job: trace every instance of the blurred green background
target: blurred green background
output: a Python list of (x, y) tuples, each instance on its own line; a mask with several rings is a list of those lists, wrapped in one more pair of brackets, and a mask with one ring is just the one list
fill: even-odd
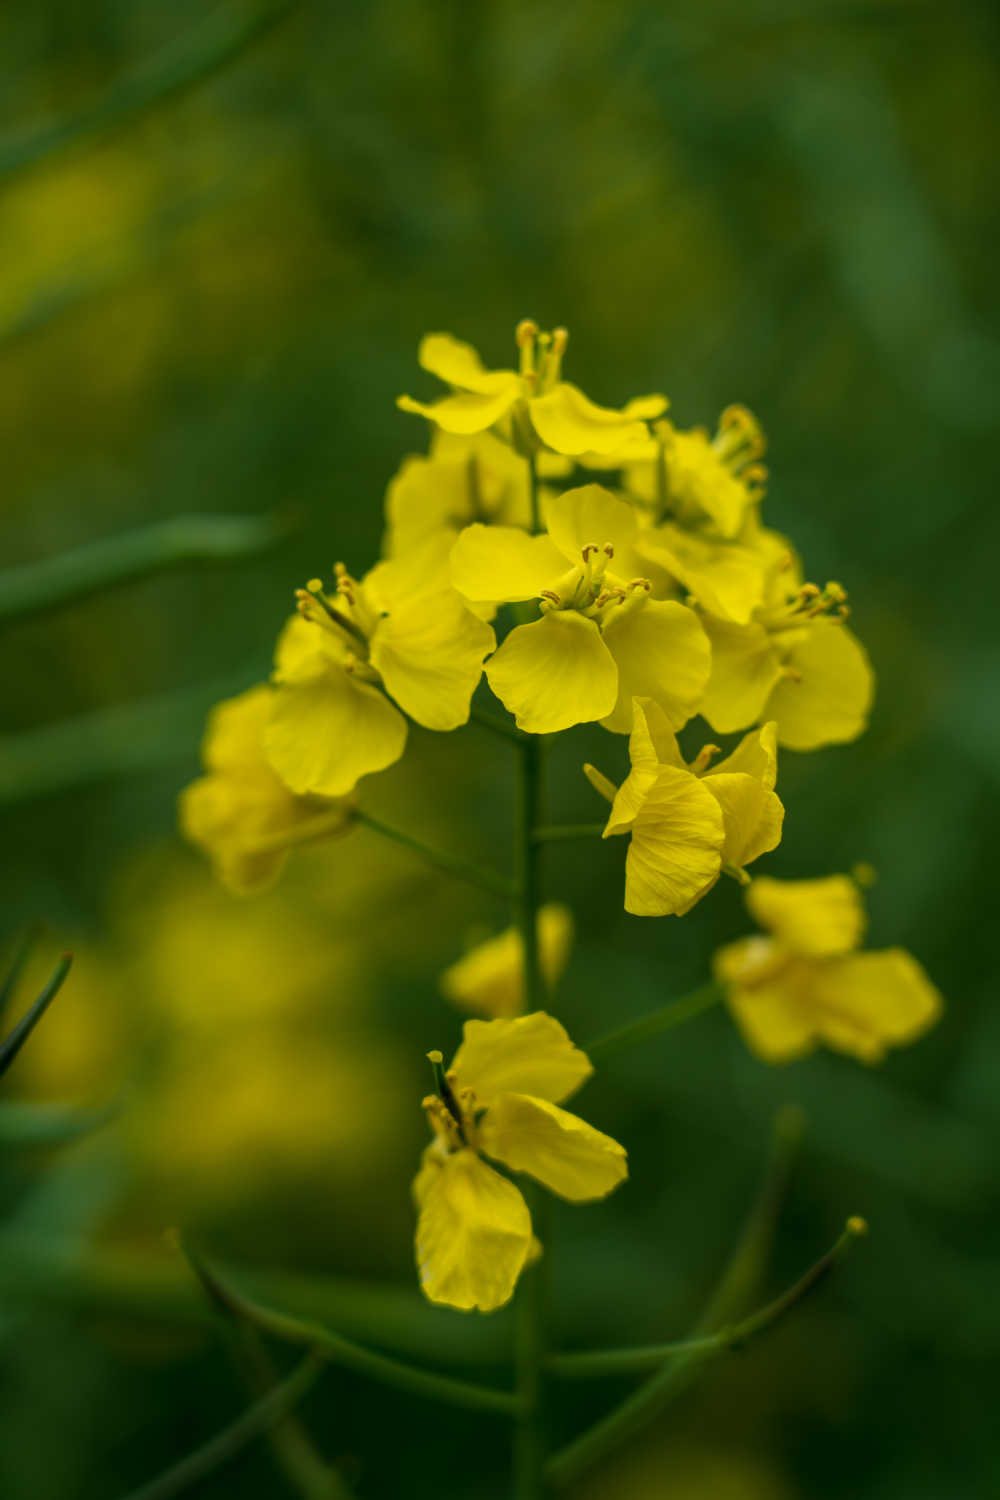
[[(427, 434), (393, 399), (432, 388), (414, 365), (420, 333), (446, 328), (507, 365), (519, 317), (571, 328), (568, 376), (604, 404), (662, 388), (680, 425), (708, 422), (736, 399), (756, 411), (770, 437), (768, 522), (796, 538), (810, 577), (842, 579), (880, 678), (871, 732), (854, 746), (782, 758), (786, 837), (761, 869), (792, 878), (875, 864), (870, 943), (908, 945), (947, 997), (944, 1023), (875, 1072), (827, 1055), (775, 1070), (754, 1061), (721, 1011), (604, 1068), (581, 1112), (628, 1145), (632, 1182), (608, 1203), (553, 1215), (554, 1337), (567, 1346), (676, 1337), (695, 1319), (753, 1198), (775, 1108), (797, 1101), (809, 1117), (766, 1290), (791, 1279), (859, 1211), (873, 1234), (836, 1279), (763, 1343), (726, 1362), (578, 1494), (718, 1500), (949, 1500), (998, 1490), (1000, 1023), (992, 983), (997, 790), (996, 475), (1000, 333), (996, 319), (998, 14), (992, 4), (776, 0), (685, 5), (507, 0), (344, 0), (267, 9), (183, 0), (41, 0), (0, 13), (0, 406), (2, 567), (12, 568), (176, 514), (276, 515), (290, 526), (273, 548), (223, 566), (182, 566), (6, 625), (0, 777), (4, 813), (3, 928), (46, 923), (32, 978), (64, 947), (77, 951), (75, 973), (3, 1087), (7, 1097), (91, 1105), (125, 1099), (119, 1123), (59, 1150), (7, 1142), (0, 1174), (0, 1493), (8, 1500), (117, 1500), (230, 1419), (247, 1399), (213, 1322), (161, 1234), (176, 1222), (282, 1303), (426, 1363), (494, 1374), (510, 1322), (424, 1308), (413, 1285), (409, 1180), (424, 1139), (425, 1050), (455, 1046), (461, 1019), (438, 998), (437, 976), (473, 936), (507, 921), (489, 898), (437, 877), (368, 832), (298, 857), (276, 892), (247, 905), (224, 895), (174, 832), (176, 792), (197, 772), (200, 729), (211, 703), (262, 678), (293, 587), (342, 558), (357, 572), (377, 557), (385, 483)], [(727, 883), (683, 921), (638, 921), (622, 912), (622, 849), (566, 845), (547, 856), (547, 892), (573, 903), (581, 933), (558, 1012), (580, 1041), (702, 982), (712, 947), (750, 929), (737, 890)], [(331, 1370), (303, 1408), (316, 1442), (365, 1496), (502, 1496), (506, 1461), (502, 1419), (465, 1416)], [(405, 761), (365, 784), (366, 807), (434, 841), (500, 861), (509, 857), (510, 748), (472, 726), (445, 738), (413, 730)], [(551, 773), (553, 820), (599, 817), (579, 763), (621, 774), (625, 745), (595, 729), (564, 737)], [(247, 1500), (294, 1493), (262, 1443), (202, 1491)], [(628, 1387), (614, 1380), (561, 1395), (553, 1421), (564, 1438)]]

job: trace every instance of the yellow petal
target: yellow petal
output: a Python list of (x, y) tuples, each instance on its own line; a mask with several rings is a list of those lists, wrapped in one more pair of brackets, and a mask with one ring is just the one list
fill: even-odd
[(350, 651), (337, 637), (296, 614), (288, 619), (279, 635), (275, 651), (275, 680), (280, 681), (308, 681), (325, 674), (337, 665), (341, 666), (349, 659)]
[[(816, 1043), (816, 1009), (813, 991), (815, 964), (807, 959), (779, 959), (769, 963), (768, 956), (775, 946), (764, 939), (748, 938), (717, 951), (713, 964), (715, 975), (726, 988), (727, 1002), (748, 1046), (763, 1061), (774, 1064), (785, 1063), (812, 1051)], [(743, 976), (751, 976), (753, 983), (741, 983)], [(757, 978), (758, 969), (765, 975)]]
[(678, 526), (668, 525), (644, 534), (640, 543), (640, 553), (665, 568), (709, 614), (745, 625), (763, 598), (764, 572), (762, 560), (749, 549), (730, 544), (713, 543), (684, 532)]
[[(644, 423), (628, 413), (597, 406), (576, 387), (566, 382), (558, 384), (550, 393), (529, 400), (529, 410), (535, 430), (546, 445), (559, 453), (577, 455), (592, 451), (599, 454), (611, 452), (643, 441), (649, 435)], [(642, 407), (643, 412), (652, 408)]]
[(691, 773), (668, 766), (661, 767), (636, 816), (626, 862), (625, 910), (640, 917), (678, 913), (707, 891), (719, 873), (725, 828), (719, 804)]
[(847, 876), (835, 875), (815, 880), (785, 881), (763, 876), (753, 880), (746, 892), (747, 906), (757, 923), (770, 930), (781, 943), (798, 953), (813, 956), (829, 956), (847, 953), (860, 943), (867, 922), (861, 895), (854, 883)]
[[(522, 935), (517, 927), (511, 927), (471, 949), (441, 975), (440, 986), (445, 996), (460, 1008), (493, 1018), (518, 1016), (524, 1009), (524, 972)], [(573, 922), (571, 910), (561, 903), (547, 903), (538, 910), (537, 923), (540, 966), (547, 986), (553, 989), (566, 965), (572, 940)]]
[(565, 559), (578, 565), (583, 547), (594, 544), (600, 547), (611, 543), (617, 560), (611, 565), (615, 572), (620, 571), (620, 556), (631, 548), (638, 534), (638, 524), (631, 506), (600, 485), (588, 484), (548, 498), (544, 505), (545, 520), (550, 538)]
[(687, 773), (676, 739), (663, 711), (652, 699), (636, 697), (633, 701), (633, 723), (629, 743), (631, 767), (630, 774), (613, 796), (612, 809), (603, 834), (605, 838), (626, 832), (633, 824), (658, 776), (662, 764), (671, 765)]
[(602, 717), (611, 711), (618, 694), (618, 670), (594, 622), (571, 610), (545, 612), (539, 621), (513, 629), (486, 667), (486, 676), (494, 693), (515, 716), (517, 726), (529, 733), (552, 733)]
[(889, 1046), (911, 1043), (937, 1021), (943, 1008), (941, 997), (918, 962), (906, 950), (896, 948), (875, 952), (849, 955), (818, 966), (814, 984), (815, 1022), (818, 1035), (825, 1044), (869, 1064), (881, 1061)]
[(397, 398), (397, 407), (403, 411), (424, 416), (445, 431), (458, 435), (471, 435), (492, 427), (510, 408), (518, 398), (519, 382), (511, 388), (505, 387), (491, 394), (461, 393), (443, 398), (435, 403), (422, 403), (405, 395)]
[(722, 862), (740, 869), (780, 843), (784, 814), (783, 805), (775, 793), (754, 777), (743, 773), (716, 773), (703, 778), (701, 785), (716, 798), (722, 811), (725, 829), (725, 839), (722, 850)]
[(482, 1150), (514, 1171), (525, 1171), (552, 1191), (572, 1202), (584, 1202), (604, 1197), (628, 1176), (626, 1152), (620, 1144), (576, 1116), (540, 1098), (514, 1093), (498, 1095), (487, 1112), (481, 1127)]
[[(703, 624), (711, 644), (712, 659), (711, 672), (700, 709), (702, 714), (716, 730), (726, 733), (745, 728), (763, 716), (773, 720), (777, 716), (770, 711), (769, 696), (783, 675), (778, 653), (766, 631), (755, 621), (743, 627), (705, 614)], [(763, 714), (766, 703), (769, 711)]]
[(326, 672), (303, 680), (279, 684), (264, 737), (265, 755), (280, 778), (293, 792), (341, 796), (351, 791), (361, 777), (382, 769), (398, 760), (404, 751), (407, 732), (406, 720), (382, 693), (335, 665)]
[[(258, 782), (231, 782), (216, 775), (198, 779), (183, 789), (178, 798), (179, 824), (184, 837), (204, 850), (212, 860), (220, 881), (236, 895), (249, 895), (267, 888), (279, 875), (287, 857), (286, 849), (255, 850), (253, 846), (254, 833), (276, 831), (281, 825), (277, 811), (282, 804), (272, 800)], [(271, 771), (271, 779), (288, 805), (295, 808), (296, 800)]]
[(768, 790), (774, 790), (777, 772), (777, 755), (776, 726), (772, 721), (745, 735), (730, 755), (715, 765), (706, 778), (714, 775), (741, 772), (754, 777)]
[(458, 1078), (458, 1086), (474, 1089), (478, 1107), (488, 1107), (501, 1092), (524, 1092), (557, 1103), (564, 1102), (594, 1071), (586, 1055), (575, 1046), (561, 1024), (545, 1012), (537, 1011), (521, 1017), (488, 1021), (470, 1020), (463, 1027), (463, 1041), (451, 1064)]
[(452, 547), (450, 564), (452, 585), (467, 599), (513, 602), (534, 598), (565, 571), (565, 558), (546, 535), (534, 536), (516, 528), (477, 524), (464, 528)]
[(416, 1232), (416, 1256), (422, 1289), (430, 1301), (464, 1309), (494, 1310), (509, 1300), (527, 1257), (532, 1238), (530, 1216), (520, 1191), (469, 1150), (461, 1150), (444, 1159), (434, 1179), (420, 1184), (424, 1197)]
[(600, 721), (605, 727), (619, 733), (630, 733), (633, 715), (632, 698), (647, 696), (655, 700), (675, 730), (683, 727), (699, 707), (710, 674), (711, 656), (708, 639), (695, 612), (676, 602), (648, 600), (636, 609), (609, 610), (602, 631), (603, 639), (618, 667), (619, 691), (614, 710)]
[(432, 730), (446, 731), (468, 722), (471, 697), (481, 677), (483, 661), (496, 644), (492, 628), (468, 609), (457, 593), (449, 588), (398, 607), (378, 623), (370, 643), (370, 663), (380, 674), (388, 692), (415, 721)]
[(685, 433), (675, 429), (671, 433), (667, 454), (670, 490), (683, 509), (692, 508), (709, 517), (721, 535), (730, 539), (738, 534), (752, 501), (748, 489), (724, 464), (704, 431), (696, 429)]
[(814, 621), (788, 659), (787, 667), (796, 675), (781, 678), (767, 700), (765, 716), (777, 722), (778, 743), (799, 750), (813, 749), (822, 745), (848, 742), (858, 737), (865, 729), (874, 691), (874, 677), (865, 649), (844, 625), (826, 618)]
[(487, 371), (482, 364), (480, 356), (473, 346), (446, 333), (426, 334), (421, 340), (418, 351), (418, 361), (422, 368), (460, 390), (488, 394), (516, 382), (520, 379), (513, 370)]

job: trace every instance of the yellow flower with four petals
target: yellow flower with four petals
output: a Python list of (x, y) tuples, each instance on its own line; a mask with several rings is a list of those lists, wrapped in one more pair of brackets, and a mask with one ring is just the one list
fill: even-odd
[(423, 1100), (435, 1139), (425, 1151), (413, 1188), (417, 1206), (416, 1255), (422, 1287), (429, 1300), (463, 1309), (490, 1311), (507, 1302), (534, 1247), (530, 1213), (519, 1189), (484, 1160), (486, 1155), (515, 1172), (525, 1172), (569, 1202), (584, 1202), (602, 1198), (628, 1176), (625, 1148), (560, 1106), (592, 1073), (591, 1063), (554, 1018), (541, 1011), (517, 1018), (465, 1022), (463, 1040), (446, 1075), (439, 1051), (428, 1054), (435, 1069), (437, 1092)]
[(728, 1003), (750, 1049), (768, 1063), (786, 1062), (810, 1052), (820, 1043), (870, 1064), (881, 1061), (890, 1046), (912, 1042), (939, 1018), (943, 1000), (916, 959), (903, 948), (857, 953), (867, 923), (861, 893), (848, 876), (836, 875), (821, 879), (796, 881), (757, 878), (747, 888), (746, 902), (755, 920), (771, 934), (748, 937), (717, 950), (713, 968), (726, 992)]

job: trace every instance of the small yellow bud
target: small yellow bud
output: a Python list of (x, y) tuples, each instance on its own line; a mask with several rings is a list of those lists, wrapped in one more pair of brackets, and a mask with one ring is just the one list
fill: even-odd
[(439, 1065), (443, 1064), (443, 1054), (440, 1050), (434, 1049), (426, 1054), (428, 1060), (433, 1064)]
[(868, 1235), (868, 1223), (863, 1217), (855, 1215), (848, 1218), (846, 1225), (846, 1231), (852, 1235), (859, 1238)]

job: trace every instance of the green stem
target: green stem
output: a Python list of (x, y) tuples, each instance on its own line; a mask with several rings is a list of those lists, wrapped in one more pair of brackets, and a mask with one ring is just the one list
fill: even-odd
[(0, 180), (6, 179), (88, 139), (106, 134), (212, 78), (297, 9), (294, 3), (278, 3), (249, 18), (235, 21), (224, 11), (208, 19), (198, 31), (163, 49), (149, 64), (117, 82), (90, 107), (65, 123), (44, 129), (23, 139), (0, 143)]
[(539, 844), (568, 840), (573, 840), (594, 837), (601, 837), (605, 826), (604, 822), (591, 824), (551, 825), (537, 827), (534, 831), (533, 840)]
[(278, 543), (290, 531), (288, 517), (262, 516), (191, 515), (180, 516), (95, 542), (29, 564), (0, 571), (0, 622), (10, 622), (74, 603), (119, 584), (135, 581), (167, 569), (191, 563), (220, 563), (256, 555)]
[(367, 1349), (317, 1324), (300, 1320), (262, 1306), (239, 1293), (187, 1247), (183, 1247), (187, 1258), (210, 1299), (230, 1316), (241, 1318), (263, 1331), (287, 1342), (306, 1345), (318, 1357), (412, 1394), (470, 1409), (516, 1415), (520, 1404), (513, 1394), (425, 1371)]
[(543, 529), (541, 517), (536, 455), (531, 451), (527, 457), (529, 480), (529, 496), (532, 534), (540, 534)]
[(60, 958), (52, 975), (29, 1009), (0, 1045), (0, 1078), (6, 1073), (36, 1025), (61, 987), (73, 962), (72, 955), (66, 954)]
[(506, 722), (488, 711), (472, 706), (470, 710), (470, 722), (474, 722), (496, 734), (518, 743), (525, 741), (526, 735), (514, 725)]
[(592, 1058), (599, 1057), (603, 1059), (653, 1038), (699, 1015), (718, 1004), (724, 996), (721, 987), (712, 982), (676, 1001), (584, 1046), (583, 1050)]
[(372, 830), (419, 855), (425, 862), (459, 879), (507, 899), (512, 899), (515, 894), (514, 884), (507, 878), (467, 858), (434, 848), (405, 832), (386, 824), (365, 811), (355, 808), (351, 814), (354, 819)]
[(196, 1485), (238, 1456), (251, 1442), (283, 1419), (307, 1393), (324, 1369), (323, 1362), (310, 1353), (290, 1376), (245, 1410), (241, 1416), (206, 1443), (151, 1481), (130, 1492), (126, 1500), (169, 1500)]
[[(541, 1500), (544, 1490), (545, 1447), (542, 1426), (542, 1370), (544, 1355), (544, 1269), (537, 1263), (523, 1275), (516, 1308), (515, 1359), (516, 1386), (521, 1412), (515, 1432), (513, 1460), (513, 1500)], [(516, 862), (518, 893), (516, 915), (522, 939), (524, 959), (524, 999), (526, 1013), (540, 1009), (544, 999), (538, 939), (538, 911), (540, 900), (540, 846), (535, 836), (542, 798), (542, 741), (536, 736), (525, 737), (519, 760), (516, 830)]]
[[(608, 1415), (581, 1436), (554, 1455), (546, 1467), (546, 1478), (556, 1489), (575, 1483), (588, 1469), (637, 1433), (671, 1398), (685, 1388), (707, 1363), (717, 1356), (739, 1346), (775, 1323), (820, 1283), (867, 1228), (863, 1220), (851, 1218), (835, 1244), (787, 1291), (749, 1318), (720, 1331), (714, 1338), (692, 1340), (686, 1353), (678, 1354), (674, 1345), (674, 1358)], [(646, 1351), (607, 1351), (612, 1361), (600, 1373), (645, 1367), (640, 1363), (625, 1364), (626, 1356), (644, 1356)]]
[(567, 1379), (603, 1377), (609, 1375), (638, 1373), (658, 1368), (666, 1361), (680, 1357), (689, 1358), (719, 1355), (743, 1348), (753, 1338), (772, 1326), (822, 1280), (866, 1229), (862, 1220), (852, 1218), (832, 1248), (822, 1256), (790, 1288), (752, 1315), (722, 1328), (712, 1335), (655, 1345), (550, 1356), (545, 1366), (553, 1373)]

